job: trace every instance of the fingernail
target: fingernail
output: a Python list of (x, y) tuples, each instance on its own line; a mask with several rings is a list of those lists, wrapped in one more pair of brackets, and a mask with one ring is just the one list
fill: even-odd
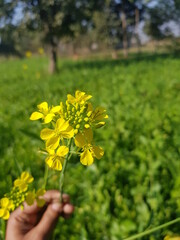
[(62, 205), (59, 203), (57, 202), (52, 204), (52, 209), (57, 212), (62, 212)]

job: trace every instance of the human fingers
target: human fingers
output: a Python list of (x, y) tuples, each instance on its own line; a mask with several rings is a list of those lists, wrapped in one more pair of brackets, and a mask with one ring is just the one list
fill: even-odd
[[(55, 202), (59, 202), (60, 200), (60, 192), (57, 190), (48, 190), (44, 195), (43, 197), (47, 203)], [(69, 203), (70, 199), (69, 195), (65, 194), (64, 195), (63, 193), (62, 198), (63, 203)]]
[(63, 217), (65, 218), (69, 218), (72, 214), (74, 211), (74, 206), (68, 203), (64, 205), (63, 210)]
[[(30, 209), (35, 213), (30, 214), (30, 212), (27, 213), (23, 210), (20, 207), (13, 211), (11, 214), (7, 224), (6, 233), (6, 240), (17, 239), (19, 240), (24, 237), (23, 236), (33, 228), (39, 220), (41, 213), (41, 212), (37, 212), (37, 209), (36, 206), (34, 206)], [(30, 210), (28, 207), (28, 211)], [(39, 211), (39, 208), (38, 210)]]
[(60, 194), (58, 191), (54, 190), (49, 190), (51, 191), (47, 191), (43, 198), (48, 202), (49, 202), (48, 206), (42, 217), (40, 221), (35, 228), (34, 231), (38, 232), (38, 235), (43, 238), (44, 237), (45, 238), (51, 234), (53, 230), (60, 215), (64, 216), (65, 217), (69, 217), (72, 213), (74, 211), (74, 207), (70, 204), (69, 203), (70, 198), (69, 197), (67, 194), (63, 194), (62, 199), (63, 199), (63, 203), (60, 203), (59, 198), (60, 200)]
[(41, 219), (34, 229), (32, 230), (37, 234), (38, 232), (39, 239), (48, 239), (48, 236), (50, 236), (53, 230), (54, 229), (59, 217), (63, 212), (63, 204), (59, 202), (54, 202), (49, 204)]

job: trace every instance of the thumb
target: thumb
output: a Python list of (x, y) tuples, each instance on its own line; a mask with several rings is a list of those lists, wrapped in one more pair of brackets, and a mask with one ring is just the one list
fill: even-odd
[(49, 204), (40, 221), (36, 227), (35, 226), (34, 232), (35, 230), (38, 234), (40, 238), (39, 239), (43, 238), (44, 239), (48, 238), (49, 234), (50, 236), (52, 232), (55, 227), (57, 221), (60, 215), (63, 211), (63, 204), (62, 204), (58, 202), (54, 202), (54, 203)]

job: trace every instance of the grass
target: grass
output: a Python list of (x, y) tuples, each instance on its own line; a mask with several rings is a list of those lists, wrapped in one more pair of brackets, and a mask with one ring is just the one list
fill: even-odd
[[(31, 171), (36, 181), (36, 186), (41, 186), (43, 181), (44, 157), (38, 153), (38, 149), (44, 145), (38, 136), (42, 126), (38, 123), (29, 121), (29, 116), (35, 110), (38, 103), (46, 101), (51, 105), (57, 105), (60, 101), (65, 99), (68, 93), (73, 94), (76, 89), (81, 90), (93, 95), (92, 101), (96, 105), (102, 105), (107, 109), (109, 116), (108, 124), (94, 137), (105, 150), (105, 156), (100, 161), (96, 160), (92, 166), (87, 168), (82, 166), (75, 157), (69, 164), (65, 178), (65, 191), (71, 195), (72, 201), (76, 208), (75, 214), (68, 220), (60, 219), (55, 232), (54, 239), (92, 239), (103, 240), (110, 239), (114, 240), (121, 239), (174, 219), (180, 216), (180, 197), (179, 193), (180, 181), (180, 97), (179, 93), (180, 87), (180, 60), (178, 55), (163, 54), (155, 55), (145, 54), (140, 56), (132, 55), (128, 60), (113, 60), (107, 59), (74, 61), (70, 60), (63, 60), (59, 62), (60, 72), (52, 76), (47, 74), (47, 59), (35, 57), (31, 59), (2, 61), (0, 67), (0, 198), (10, 188), (13, 179), (17, 177), (21, 169)], [(166, 234), (173, 233), (180, 234), (179, 225), (175, 224), (168, 229), (160, 230), (142, 239), (162, 239)], [(57, 174), (48, 180), (49, 188), (58, 187)], [(28, 66), (27, 70), (22, 69), (24, 64)]]

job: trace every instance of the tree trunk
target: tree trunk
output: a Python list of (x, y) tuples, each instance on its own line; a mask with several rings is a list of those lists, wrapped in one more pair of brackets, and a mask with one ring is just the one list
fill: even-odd
[(116, 50), (115, 50), (111, 52), (112, 59), (116, 60), (117, 58), (118, 60), (118, 55)]
[(78, 60), (78, 55), (76, 50), (77, 48), (76, 43), (73, 42), (72, 44), (73, 50), (73, 60), (76, 60), (74, 61)]
[(140, 50), (141, 44), (138, 33), (139, 21), (140, 21), (139, 18), (139, 10), (137, 7), (135, 10), (135, 32), (137, 47), (138, 53), (140, 53), (140, 51), (141, 49)]
[(49, 69), (49, 73), (52, 74), (58, 71), (57, 60), (57, 44), (55, 40), (53, 39), (55, 38), (51, 38), (50, 45), (50, 56)]
[(127, 58), (128, 56), (128, 47), (127, 32), (127, 26), (126, 19), (126, 15), (123, 9), (121, 12), (121, 15), (122, 26), (123, 34), (123, 49), (124, 57)]

